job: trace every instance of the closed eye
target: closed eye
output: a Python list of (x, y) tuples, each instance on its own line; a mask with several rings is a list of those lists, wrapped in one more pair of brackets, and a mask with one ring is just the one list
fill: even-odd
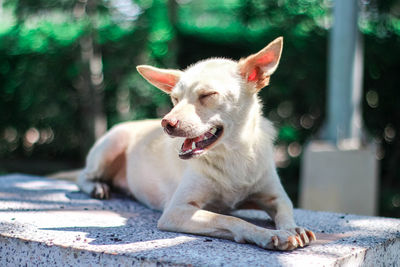
[(199, 99), (200, 101), (207, 100), (205, 99), (209, 98), (213, 96), (215, 96), (219, 93), (215, 92), (206, 92), (208, 93), (204, 93), (200, 94)]

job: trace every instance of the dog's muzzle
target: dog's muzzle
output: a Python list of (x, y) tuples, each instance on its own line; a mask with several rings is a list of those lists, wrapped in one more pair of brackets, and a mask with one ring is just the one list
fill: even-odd
[(187, 138), (182, 145), (181, 149), (178, 156), (182, 159), (189, 159), (195, 156), (199, 156), (212, 147), (219, 140), (223, 133), (223, 126), (214, 126), (206, 132), (198, 137), (192, 138)]

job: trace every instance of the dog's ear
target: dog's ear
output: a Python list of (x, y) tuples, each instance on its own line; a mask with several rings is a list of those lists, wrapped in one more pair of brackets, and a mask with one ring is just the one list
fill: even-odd
[(263, 49), (257, 53), (240, 60), (238, 64), (240, 73), (247, 82), (254, 83), (257, 92), (258, 91), (268, 85), (270, 77), (274, 72), (277, 68), (281, 56), (283, 44), (283, 37), (279, 37), (270, 43)]
[(155, 67), (144, 65), (139, 65), (141, 66), (137, 66), (137, 71), (149, 82), (158, 88), (165, 92), (169, 94), (172, 90), (173, 88), (179, 80), (182, 73), (182, 72), (178, 70), (166, 69), (160, 69)]

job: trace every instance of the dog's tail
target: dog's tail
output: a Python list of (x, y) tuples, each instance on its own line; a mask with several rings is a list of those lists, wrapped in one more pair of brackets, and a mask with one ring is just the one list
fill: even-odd
[(46, 177), (53, 179), (66, 180), (76, 182), (78, 177), (80, 173), (84, 169), (78, 169), (76, 170), (64, 171), (53, 173), (46, 175)]

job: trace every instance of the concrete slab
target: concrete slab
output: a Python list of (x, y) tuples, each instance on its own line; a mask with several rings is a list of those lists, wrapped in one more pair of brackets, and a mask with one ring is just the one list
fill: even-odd
[[(164, 232), (157, 230), (156, 226), (160, 213), (149, 209), (134, 201), (116, 196), (112, 200), (103, 201), (91, 199), (79, 191), (76, 185), (70, 182), (16, 174), (0, 176), (0, 266), (36, 266), (40, 265), (63, 266), (130, 266), (134, 265), (147, 266), (271, 266), (383, 266), (400, 266), (400, 219), (394, 219), (302, 210), (294, 210), (297, 223), (315, 231), (319, 240), (311, 246), (290, 252), (267, 251), (249, 244), (238, 244), (226, 240), (185, 234)], [(255, 223), (269, 227), (267, 214), (255, 211), (243, 211), (240, 215)]]
[[(378, 188), (378, 164), (373, 147), (368, 147), (349, 149), (343, 149), (332, 145), (331, 143), (322, 141), (313, 141), (305, 147), (304, 154), (302, 158), (299, 204), (301, 208), (310, 210), (338, 212), (365, 215), (376, 215), (377, 210)], [(323, 198), (326, 201), (318, 201)]]

